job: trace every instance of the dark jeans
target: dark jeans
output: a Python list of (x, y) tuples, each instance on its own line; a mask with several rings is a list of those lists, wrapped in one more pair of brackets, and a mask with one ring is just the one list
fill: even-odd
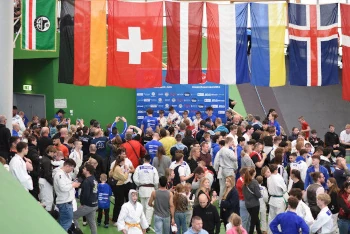
[(134, 184), (130, 182), (128, 183), (123, 185), (124, 187), (124, 198), (125, 202), (128, 202), (129, 200), (129, 193), (130, 189), (134, 189), (133, 185)]
[(341, 151), (337, 154), (339, 155), (335, 155), (335, 154), (332, 150), (331, 155), (335, 157), (336, 157), (340, 156), (338, 157), (345, 157), (346, 155), (346, 151), (344, 147), (340, 146), (332, 149), (335, 150)]
[(106, 209), (98, 208), (98, 215), (97, 222), (100, 223), (101, 223), (103, 213), (101, 212), (104, 212), (105, 218), (104, 224), (107, 225), (109, 224), (109, 210), (110, 212), (109, 208)]
[(113, 216), (112, 220), (113, 222), (117, 222), (119, 214), (121, 210), (121, 208), (124, 203), (124, 195), (125, 185), (120, 185), (118, 186), (114, 186), (112, 189), (115, 198), (115, 202), (113, 212)]
[(256, 226), (256, 230), (258, 234), (260, 234), (262, 233), (260, 227), (260, 223), (259, 216), (260, 206), (255, 206), (257, 207), (247, 208), (248, 212), (249, 213), (251, 218), (249, 232), (247, 233), (252, 234), (254, 234), (254, 229)]

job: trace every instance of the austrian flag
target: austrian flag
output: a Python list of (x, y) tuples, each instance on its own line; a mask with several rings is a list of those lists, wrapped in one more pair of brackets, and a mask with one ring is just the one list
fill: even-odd
[(289, 52), (289, 77), (291, 85), (306, 86), (323, 86), (327, 85), (338, 84), (338, 36), (337, 32), (338, 22), (338, 3), (315, 5), (311, 5), (295, 4), (289, 3), (289, 37), (290, 41)]
[(56, 50), (56, 18), (56, 0), (22, 0), (22, 17), (21, 48), (25, 50), (41, 50), (52, 51)]
[(146, 3), (132, 2), (125, 2), (117, 0), (110, 0), (108, 3), (108, 44), (107, 85), (112, 86), (117, 86), (127, 88), (143, 88), (158, 87), (162, 85), (162, 44), (163, 22), (163, 2), (150, 2)]

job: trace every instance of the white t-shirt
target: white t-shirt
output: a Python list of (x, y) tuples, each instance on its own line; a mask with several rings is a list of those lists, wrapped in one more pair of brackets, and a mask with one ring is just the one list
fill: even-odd
[(340, 137), (339, 137), (341, 142), (350, 143), (350, 134), (348, 134), (347, 135), (346, 130), (344, 130), (340, 133)]
[[(127, 158), (125, 158), (125, 165), (129, 167), (128, 168), (134, 167), (133, 166), (133, 165), (131, 161)], [(130, 182), (132, 182), (131, 175), (132, 177), (132, 173), (129, 173), (128, 175), (128, 179), (123, 183), (126, 184)], [(115, 160), (111, 163), (111, 167), (110, 167), (112, 170), (115, 164)]]
[[(191, 172), (189, 165), (188, 166), (187, 162), (183, 161), (181, 165), (178, 170), (180, 178), (182, 176), (188, 177), (186, 176), (188, 176), (192, 173)], [(174, 170), (179, 164), (176, 163), (176, 161), (173, 161), (170, 165), (170, 169)]]

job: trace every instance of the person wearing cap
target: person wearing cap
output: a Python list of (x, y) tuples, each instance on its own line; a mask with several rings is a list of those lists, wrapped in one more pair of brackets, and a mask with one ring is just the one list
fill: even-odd
[(317, 132), (314, 128), (312, 131), (311, 129), (311, 138), (310, 136), (309, 141), (314, 148), (318, 148), (316, 147), (321, 146), (323, 147), (324, 146), (324, 142), (319, 138), (317, 136)]
[(12, 115), (13, 115), (12, 120), (12, 124), (18, 124), (20, 129), (19, 131), (19, 135), (22, 135), (23, 131), (27, 130), (26, 129), (25, 125), (24, 124), (23, 119), (17, 114), (18, 108), (17, 110), (17, 106), (13, 106), (13, 110)]
[(61, 122), (63, 120), (64, 116), (65, 112), (66, 113), (63, 109), (59, 109), (56, 113), (54, 117), (55, 118), (59, 121), (57, 122)]

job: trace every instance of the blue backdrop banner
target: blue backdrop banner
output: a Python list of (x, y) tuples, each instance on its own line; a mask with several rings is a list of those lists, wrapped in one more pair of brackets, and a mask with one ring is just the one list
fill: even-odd
[(202, 113), (202, 117), (206, 116), (205, 109), (209, 106), (213, 107), (215, 116), (222, 118), (224, 122), (226, 121), (225, 112), (228, 107), (229, 94), (228, 93), (228, 85), (224, 85), (207, 82), (203, 84), (170, 84), (165, 82), (166, 71), (164, 69), (163, 74), (163, 80), (162, 87), (142, 89), (136, 89), (136, 99), (137, 123), (139, 127), (143, 119), (146, 115), (146, 111), (148, 108), (152, 108), (154, 112), (153, 116), (158, 117), (158, 110), (165, 110), (165, 117), (167, 117), (169, 107), (173, 106), (178, 113), (182, 116), (183, 111), (188, 110), (189, 112), (189, 117), (194, 118), (196, 112), (199, 111)]

